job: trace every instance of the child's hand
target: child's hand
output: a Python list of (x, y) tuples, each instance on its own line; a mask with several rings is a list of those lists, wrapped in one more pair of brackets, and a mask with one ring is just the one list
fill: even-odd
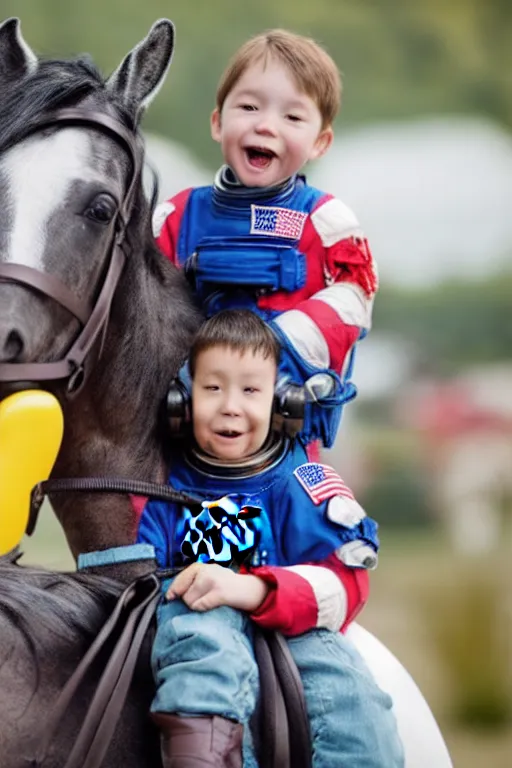
[(194, 563), (179, 573), (166, 593), (167, 600), (172, 600), (178, 597), (192, 610), (204, 612), (223, 605), (251, 613), (258, 609), (265, 599), (270, 588), (262, 579), (250, 574), (239, 574), (232, 571), (228, 568), (213, 564)]

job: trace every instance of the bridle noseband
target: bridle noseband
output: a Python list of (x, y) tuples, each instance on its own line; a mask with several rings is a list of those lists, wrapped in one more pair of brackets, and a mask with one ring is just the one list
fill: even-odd
[(8, 282), (23, 285), (51, 298), (71, 313), (80, 323), (82, 327), (63, 359), (54, 362), (14, 363), (0, 363), (0, 383), (25, 381), (36, 382), (66, 380), (68, 394), (75, 393), (80, 387), (91, 364), (91, 360), (99, 356), (103, 342), (113, 297), (127, 258), (126, 229), (132, 214), (136, 189), (141, 177), (143, 150), (142, 142), (138, 134), (132, 134), (120, 121), (109, 115), (85, 108), (78, 107), (58, 110), (44, 118), (22, 138), (50, 127), (76, 126), (93, 128), (111, 136), (126, 150), (131, 161), (131, 179), (117, 215), (113, 237), (109, 245), (110, 261), (101, 289), (93, 305), (76, 297), (59, 278), (24, 265), (12, 263), (0, 264), (0, 282)]

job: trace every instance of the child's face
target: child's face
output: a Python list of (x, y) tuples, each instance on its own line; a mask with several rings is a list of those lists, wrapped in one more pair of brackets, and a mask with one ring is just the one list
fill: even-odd
[(208, 454), (225, 461), (243, 459), (257, 452), (265, 441), (269, 432), (277, 370), (274, 360), (249, 350), (243, 353), (223, 347), (213, 347), (200, 353), (197, 358), (192, 386), (192, 416), (194, 437), (200, 448)]
[(285, 66), (270, 59), (265, 66), (261, 60), (247, 69), (226, 98), (221, 113), (216, 109), (212, 114), (211, 122), (212, 138), (220, 143), (225, 161), (234, 171), (241, 183), (247, 186), (263, 187), (272, 186), (281, 182), (298, 172), (307, 161), (316, 159), (326, 152), (332, 142), (333, 134), (331, 127), (321, 130), (321, 114), (315, 102), (299, 88)]

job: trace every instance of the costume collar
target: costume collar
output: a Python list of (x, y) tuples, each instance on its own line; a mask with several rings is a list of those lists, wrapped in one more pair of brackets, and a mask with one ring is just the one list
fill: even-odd
[(213, 203), (221, 207), (240, 208), (247, 208), (253, 203), (271, 203), (275, 205), (283, 205), (290, 199), (295, 189), (297, 174), (277, 185), (269, 187), (247, 187), (240, 183), (230, 166), (225, 165), (220, 168), (215, 177), (213, 188)]
[(240, 461), (223, 462), (202, 452), (196, 445), (191, 446), (184, 457), (186, 462), (189, 466), (205, 475), (222, 480), (244, 479), (256, 476), (273, 467), (280, 462), (289, 449), (291, 443), (288, 438), (281, 436), (277, 439), (271, 437), (258, 452), (252, 456)]

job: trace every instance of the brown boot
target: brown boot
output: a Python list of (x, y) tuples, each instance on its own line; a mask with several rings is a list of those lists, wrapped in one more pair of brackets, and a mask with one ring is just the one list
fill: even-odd
[(161, 731), (161, 741), (163, 768), (243, 768), (242, 750), (243, 726), (220, 716), (184, 717), (158, 712), (151, 715), (152, 719)]

